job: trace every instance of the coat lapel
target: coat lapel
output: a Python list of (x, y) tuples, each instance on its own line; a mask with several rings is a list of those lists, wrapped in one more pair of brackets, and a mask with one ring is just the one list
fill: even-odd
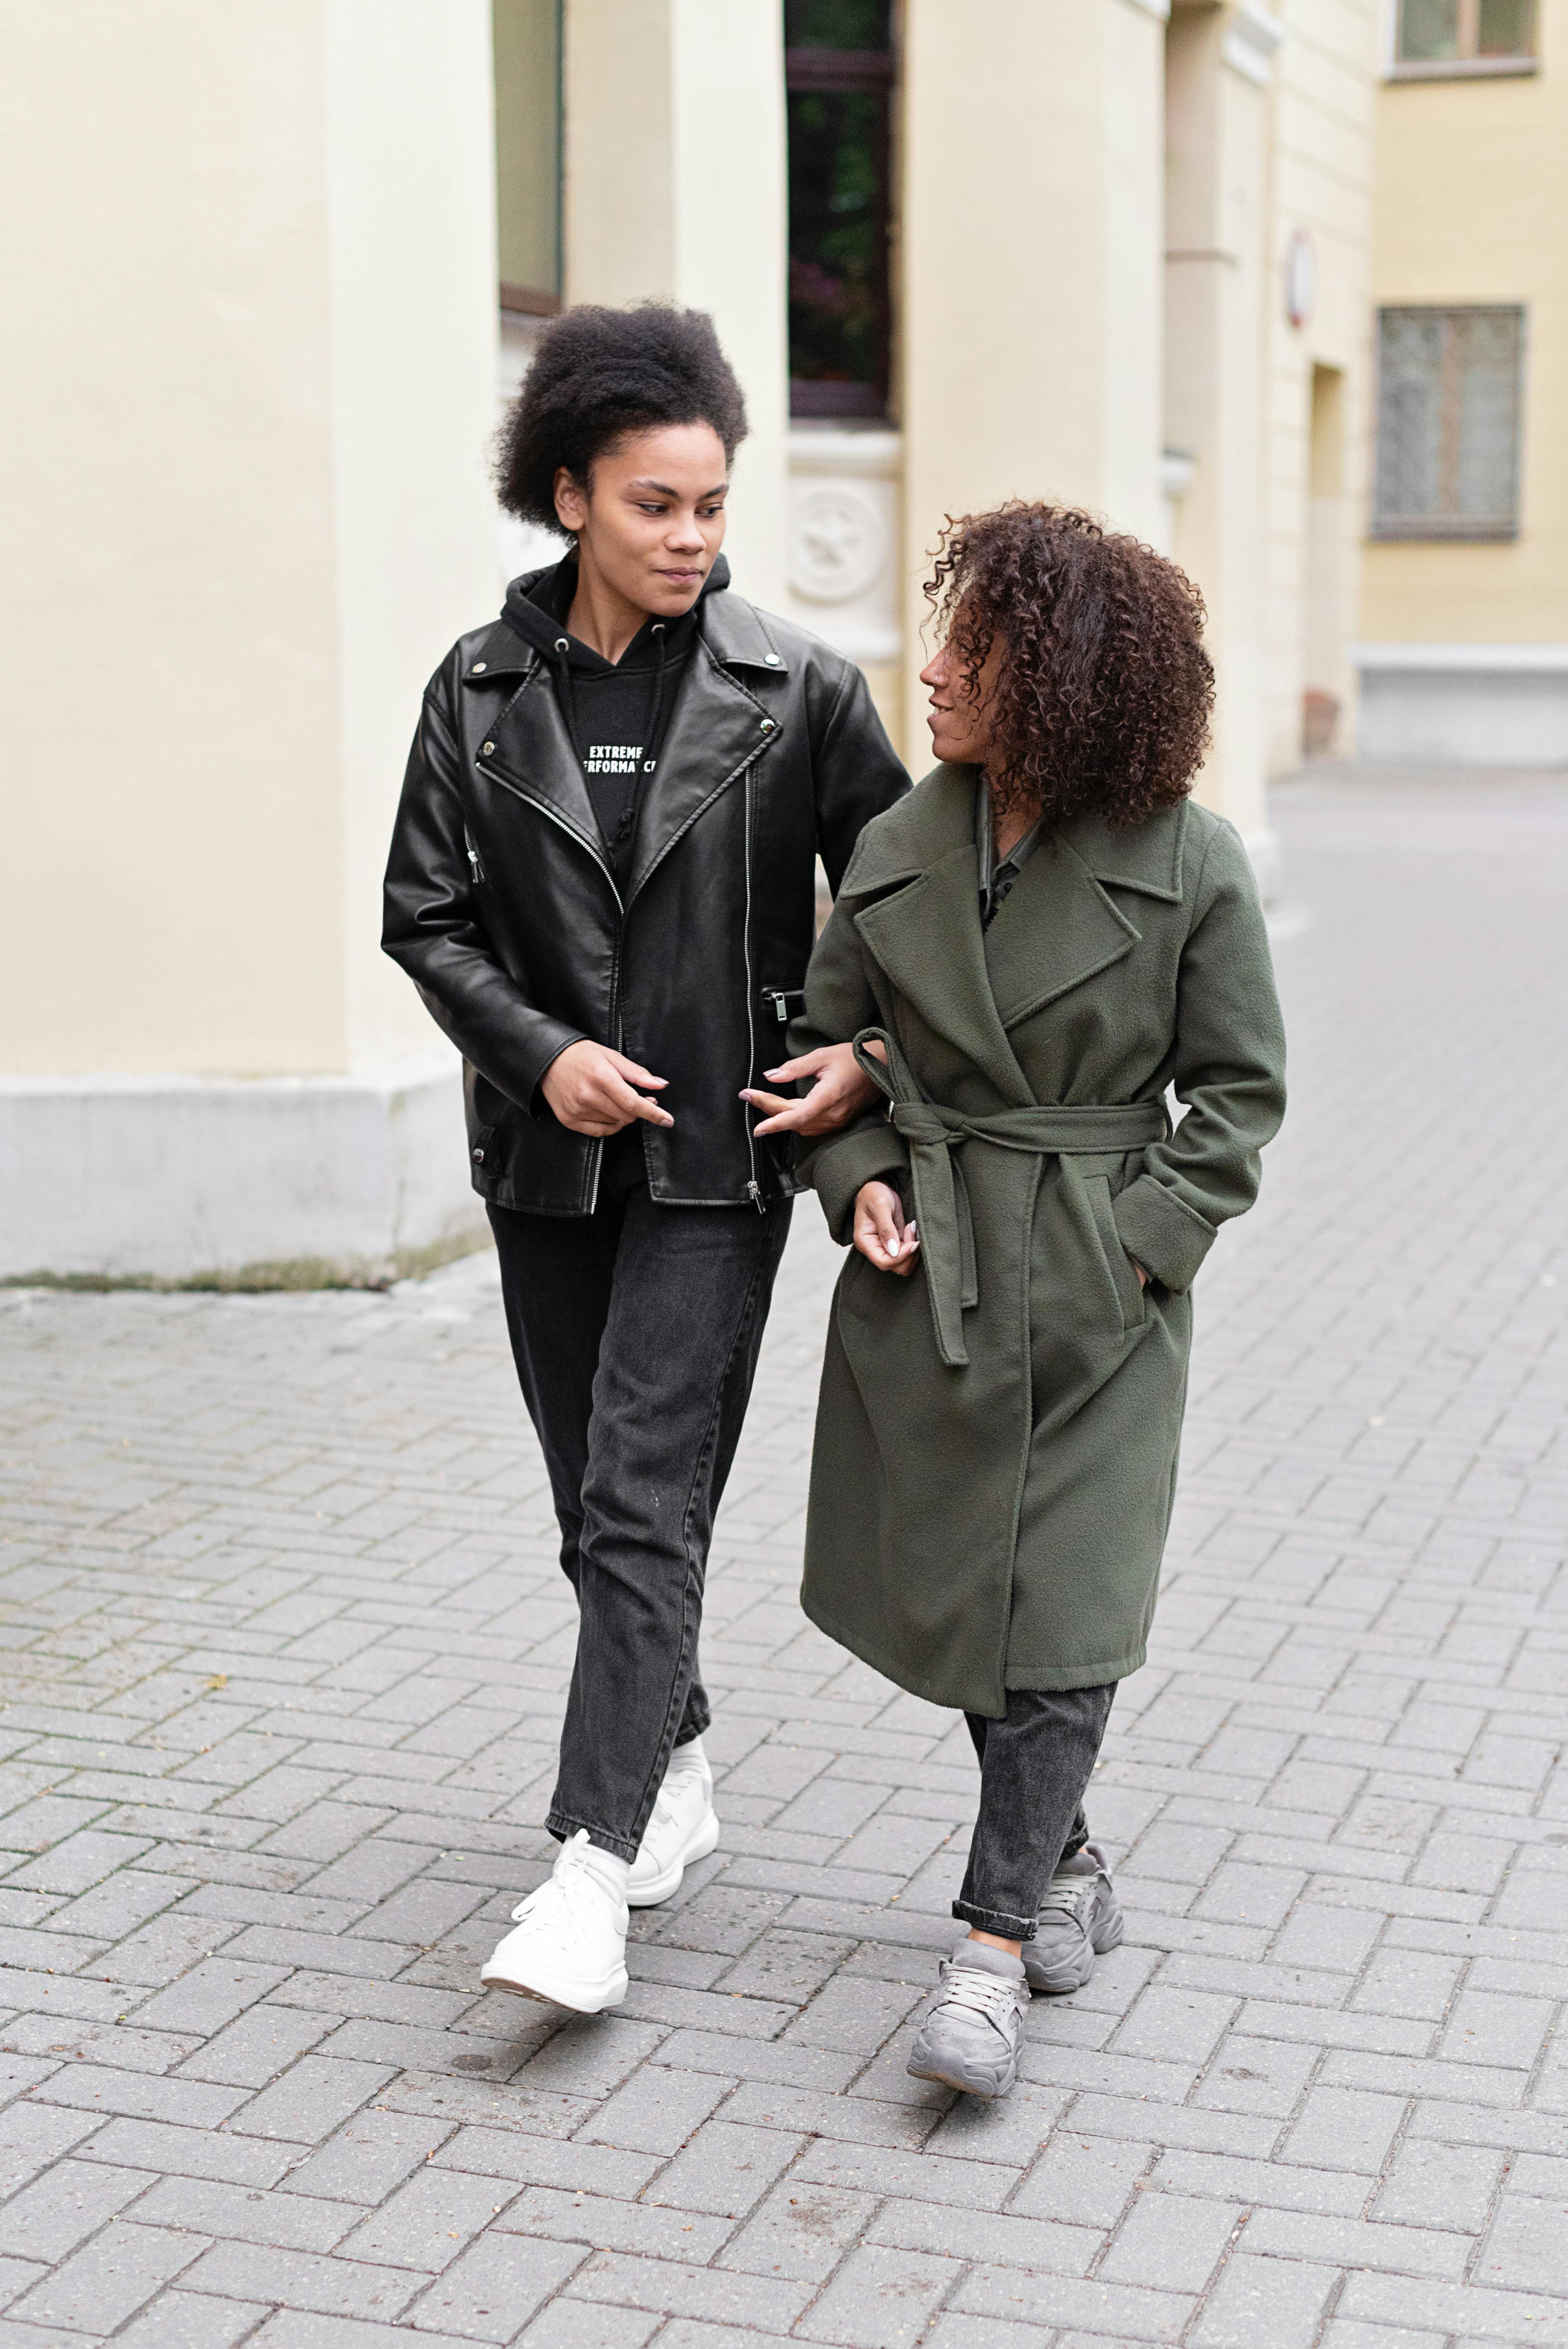
[(1075, 849), (1061, 841), (1043, 843), (1026, 863), (985, 936), (985, 959), (1002, 1027), (1006, 1030), (1130, 953), (1141, 935), (1106, 893)]
[(975, 769), (942, 765), (863, 832), (841, 885), (842, 900), (871, 899), (853, 913), (857, 932), (887, 976), (932, 1030), (945, 1038), (991, 1081), (1006, 1104), (1027, 1107), (1033, 1098), (1000, 1023), (986, 968), (978, 899), (978, 864), (973, 841)]
[(1102, 824), (1085, 818), (1040, 847), (1025, 864), (985, 936), (986, 960), (1002, 1024), (1008, 1030), (1129, 954), (1142, 937), (1135, 919), (1108, 895), (1109, 886), (1174, 903), (1181, 898), (1181, 853), (1187, 802), (1127, 833), (1111, 833)]

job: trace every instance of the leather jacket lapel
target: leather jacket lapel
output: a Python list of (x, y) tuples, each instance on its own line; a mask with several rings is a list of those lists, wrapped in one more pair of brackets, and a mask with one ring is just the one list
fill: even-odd
[(653, 775), (646, 779), (640, 797), (626, 902), (628, 907), (669, 851), (704, 809), (748, 766), (763, 757), (783, 738), (784, 727), (753, 693), (714, 657), (706, 641), (698, 641)]
[(536, 659), (494, 725), (493, 752), (482, 746), (475, 762), (477, 772), (504, 783), (540, 807), (577, 838), (608, 873), (605, 846), (574, 743), (571, 740), (547, 671)]

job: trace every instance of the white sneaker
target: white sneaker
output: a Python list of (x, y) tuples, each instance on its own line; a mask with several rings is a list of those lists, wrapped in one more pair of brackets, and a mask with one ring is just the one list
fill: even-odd
[(587, 1831), (580, 1828), (561, 1848), (551, 1877), (514, 1909), (514, 1929), (505, 1935), (480, 1973), (483, 1985), (561, 2004), (580, 2013), (596, 2013), (622, 2002), (628, 1986), (624, 1951), (629, 1920), (625, 1893), (629, 1864), (591, 1845)]
[(699, 1737), (675, 1749), (632, 1868), (626, 1897), (631, 1907), (655, 1906), (670, 1898), (680, 1885), (686, 1866), (713, 1852), (719, 1840), (720, 1825), (713, 1808), (711, 1771)]

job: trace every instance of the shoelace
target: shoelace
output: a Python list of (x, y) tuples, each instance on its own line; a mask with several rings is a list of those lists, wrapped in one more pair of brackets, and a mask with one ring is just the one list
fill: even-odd
[(1093, 1877), (1066, 1878), (1059, 1877), (1053, 1878), (1041, 1902), (1039, 1916), (1043, 1919), (1047, 1911), (1055, 1910), (1081, 1925), (1085, 1922), (1100, 1881), (1097, 1875)]
[(980, 2013), (998, 2030), (1005, 2033), (1009, 2020), (1020, 2011), (1023, 1984), (963, 1966), (952, 1961), (942, 1961), (943, 1986), (938, 2004), (962, 2006)]
[(524, 1899), (512, 1912), (512, 1922), (519, 1923), (544, 1916), (562, 1904), (574, 1929), (582, 1923), (576, 1909), (583, 1894), (597, 1889), (587, 1871), (586, 1851), (589, 1842), (588, 1830), (579, 1829), (565, 1845), (550, 1878)]

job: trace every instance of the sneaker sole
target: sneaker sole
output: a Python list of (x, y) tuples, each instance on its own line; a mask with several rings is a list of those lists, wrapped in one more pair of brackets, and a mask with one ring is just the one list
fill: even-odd
[(948, 2087), (959, 2093), (991, 2100), (1005, 2095), (1015, 2083), (1018, 2068), (1016, 2061), (1006, 2077), (994, 2085), (980, 2086), (960, 2075), (957, 2069), (946, 2070), (931, 2058), (920, 2059), (918, 2049), (909, 2058), (907, 2066), (908, 2076), (927, 2080)]
[(1066, 1995), (1085, 1986), (1092, 1976), (1096, 1958), (1120, 1946), (1125, 1935), (1125, 1920), (1118, 1905), (1113, 1907), (1103, 1916), (1092, 1936), (1086, 1962), (1048, 1975), (1044, 1970), (1031, 1974), (1025, 1959), (1026, 1978), (1033, 1994)]
[(705, 1817), (675, 1861), (658, 1878), (639, 1888), (629, 1885), (626, 1896), (628, 1907), (638, 1909), (659, 1905), (672, 1896), (681, 1883), (686, 1867), (711, 1854), (716, 1847), (720, 1837), (720, 1824), (713, 1810), (710, 1808)]
[(483, 1988), (558, 2005), (586, 2014), (597, 2013), (623, 2002), (629, 1982), (624, 1965), (597, 1984), (587, 1985), (561, 1977), (553, 1977), (542, 1970), (533, 1982), (482, 1969), (480, 1979)]

